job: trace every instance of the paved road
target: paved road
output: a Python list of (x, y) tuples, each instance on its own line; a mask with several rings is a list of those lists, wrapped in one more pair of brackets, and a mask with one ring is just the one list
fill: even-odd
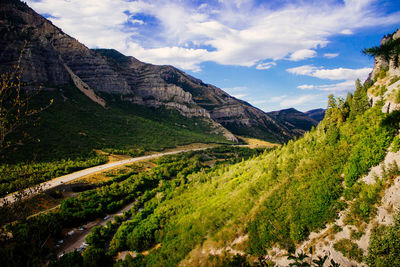
[(82, 246), (85, 242), (86, 237), (90, 234), (93, 227), (101, 225), (105, 226), (108, 221), (113, 221), (115, 216), (121, 216), (126, 211), (130, 210), (135, 202), (135, 201), (127, 205), (120, 210), (101, 219), (96, 219), (95, 221), (89, 222), (81, 226), (84, 228), (76, 227), (70, 230), (71, 235), (67, 235), (63, 238), (63, 242), (57, 249), (57, 256), (60, 257), (64, 254), (75, 250)]
[[(151, 159), (163, 156), (168, 155), (176, 154), (184, 152), (204, 150), (208, 148), (199, 148), (195, 149), (188, 149), (161, 153), (139, 157), (118, 161), (97, 166), (89, 168), (76, 172), (53, 179), (44, 183), (40, 184), (42, 190), (47, 190), (55, 187), (61, 184), (70, 182), (87, 175), (113, 168), (118, 166), (125, 165), (144, 160)], [(12, 203), (17, 200), (15, 198), (16, 193), (12, 193), (3, 198), (0, 199), (0, 206), (2, 206), (5, 202)], [(25, 189), (24, 192), (25, 198), (30, 197), (37, 194), (36, 186), (29, 188)]]

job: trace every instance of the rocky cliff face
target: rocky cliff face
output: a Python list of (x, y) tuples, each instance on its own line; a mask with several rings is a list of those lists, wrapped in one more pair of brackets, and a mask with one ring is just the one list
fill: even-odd
[[(391, 112), (395, 110), (400, 110), (400, 54), (396, 54), (388, 59), (381, 56), (375, 57), (375, 62), (373, 70), (368, 78), (367, 83), (374, 83), (368, 90), (368, 95), (372, 104), (376, 104), (379, 100), (383, 99), (385, 101), (384, 105), (382, 109), (383, 112)], [(384, 37), (381, 41), (381, 45), (386, 43), (390, 41), (399, 40), (400, 38), (400, 30), (397, 31)]]
[(222, 90), (212, 85), (206, 84), (199, 80), (171, 66), (158, 66), (141, 62), (132, 57), (126, 57), (117, 51), (108, 49), (98, 49), (93, 51), (98, 55), (103, 57), (121, 77), (125, 78), (130, 89), (129, 93), (123, 94), (123, 99), (148, 106), (158, 107), (163, 105), (169, 107), (173, 107), (181, 111), (187, 116), (202, 116), (210, 118), (219, 123), (235, 134), (248, 135), (280, 142), (287, 140), (299, 133), (290, 130), (286, 125), (258, 109), (245, 102), (232, 97)]
[[(381, 56), (377, 56), (376, 58), (375, 56), (375, 61), (373, 70), (370, 75), (369, 79), (373, 79), (372, 80), (376, 79), (381, 69), (388, 69), (389, 73), (392, 75), (400, 75), (400, 70), (399, 65), (395, 63), (396, 59), (392, 57), (388, 60)], [(387, 35), (383, 37), (380, 44), (382, 45), (390, 41), (400, 39), (400, 30), (398, 29), (397, 31), (392, 34)], [(397, 55), (397, 62), (399, 62), (399, 55)]]
[(73, 82), (80, 90), (93, 100), (102, 105), (107, 105), (98, 95), (104, 93), (116, 95), (125, 101), (156, 108), (162, 106), (175, 109), (185, 116), (200, 116), (214, 121), (236, 134), (244, 135), (266, 139), (270, 141), (281, 142), (288, 140), (298, 134), (297, 130), (273, 116), (269, 115), (245, 102), (232, 97), (217, 87), (202, 82), (171, 66), (157, 66), (141, 62), (132, 57), (127, 57), (114, 50), (103, 49), (91, 50), (68, 35), (24, 4), (16, 0), (1, 0), (0, 13), (0, 71), (4, 72), (17, 62), (18, 57), (23, 49), (21, 64), (23, 68), (23, 81), (30, 85), (40, 84), (52, 87)]

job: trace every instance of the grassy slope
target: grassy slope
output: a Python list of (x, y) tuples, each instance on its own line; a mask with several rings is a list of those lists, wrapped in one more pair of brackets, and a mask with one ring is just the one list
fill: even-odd
[[(203, 173), (193, 174), (187, 178), (190, 182), (163, 196), (165, 201), (158, 203), (151, 213), (136, 227), (134, 232), (141, 232), (140, 228), (146, 229), (150, 225), (157, 230), (150, 233), (162, 246), (145, 258), (147, 264), (160, 266), (177, 264), (191, 253), (192, 259), (201, 254), (201, 247), (211, 243), (218, 248), (227, 244), (239, 235), (249, 234), (249, 242), (241, 248), (251, 255), (265, 254), (265, 250), (276, 244), (288, 249), (307, 236), (309, 232), (324, 226), (326, 222), (334, 218), (341, 205), (339, 199), (343, 191), (341, 173), (347, 173), (354, 168), (352, 159), (363, 157), (362, 166), (356, 166), (359, 176), (371, 166), (376, 164), (384, 157), (386, 149), (393, 137), (394, 128), (385, 126), (385, 115), (380, 112), (379, 108), (373, 108), (355, 120), (342, 123), (332, 139), (332, 131), (327, 129), (328, 123), (320, 125), (317, 129), (295, 142), (291, 141), (281, 148), (248, 161), (228, 167), (219, 168), (207, 174)], [(135, 244), (135, 239), (143, 237), (127, 235), (127, 244)], [(134, 246), (129, 249), (138, 250)]]
[[(353, 119), (337, 120), (341, 110), (337, 108), (330, 109), (326, 118), (317, 128), (296, 141), (291, 141), (282, 147), (236, 164), (217, 165), (212, 168), (203, 168), (196, 155), (189, 159), (184, 155), (160, 159), (159, 163), (166, 163), (150, 172), (138, 174), (82, 194), (63, 202), (60, 212), (32, 219), (25, 224), (17, 225), (13, 232), (15, 244), (22, 244), (17, 250), (29, 245), (30, 240), (36, 240), (24, 233), (27, 226), (31, 235), (39, 234), (42, 241), (49, 235), (42, 230), (44, 225), (56, 225), (48, 230), (56, 233), (62, 225), (74, 225), (103, 216), (122, 207), (131, 201), (137, 200), (129, 215), (112, 226), (103, 229), (108, 234), (93, 233), (90, 248), (82, 254), (84, 260), (91, 261), (92, 257), (102, 263), (105, 256), (110, 260), (120, 251), (127, 250), (143, 252), (157, 246), (148, 256), (131, 259), (119, 266), (174, 266), (184, 261), (184, 265), (194, 266), (206, 262), (210, 265), (228, 266), (229, 255), (210, 256), (219, 248), (229, 246), (238, 237), (248, 236), (248, 240), (232, 247), (256, 259), (260, 255), (266, 255), (266, 250), (276, 245), (289, 249), (308, 236), (308, 232), (324, 227), (325, 223), (334, 219), (338, 211), (344, 207), (340, 197), (344, 195), (344, 185), (352, 187), (356, 178), (381, 161), (398, 128), (400, 113), (383, 114), (378, 105)], [(42, 248), (36, 248), (41, 254), (46, 255)]]
[(93, 149), (114, 149), (130, 151), (133, 155), (143, 153), (143, 151), (156, 150), (194, 142), (210, 142), (229, 143), (221, 136), (213, 133), (208, 123), (200, 118), (188, 118), (181, 116), (178, 112), (164, 109), (155, 110), (131, 104), (119, 102), (108, 95), (111, 105), (105, 109), (91, 101), (74, 87), (63, 87), (60, 91), (42, 91), (32, 103), (44, 107), (52, 97), (54, 103), (47, 109), (40, 114), (40, 120), (36, 121), (36, 126), (27, 127), (23, 130), (31, 135), (29, 140), (6, 154), (8, 165), (0, 165), (0, 195), (1, 195), (42, 182), (56, 176), (64, 174), (80, 169), (106, 162), (106, 157), (94, 154)]
[(44, 92), (40, 95), (43, 106), (50, 97), (54, 99), (53, 105), (42, 113), (38, 126), (27, 130), (36, 139), (40, 139), (40, 142), (32, 142), (19, 149), (23, 154), (23, 160), (35, 153), (38, 159), (71, 158), (75, 156), (90, 153), (93, 149), (112, 148), (140, 148), (144, 150), (160, 150), (164, 148), (194, 142), (226, 142), (223, 137), (210, 133), (210, 127), (200, 118), (188, 118), (181, 116), (178, 112), (162, 109), (156, 110), (117, 101), (108, 95), (111, 105), (105, 109), (91, 101), (74, 87), (65, 87), (62, 94), (58, 92)]

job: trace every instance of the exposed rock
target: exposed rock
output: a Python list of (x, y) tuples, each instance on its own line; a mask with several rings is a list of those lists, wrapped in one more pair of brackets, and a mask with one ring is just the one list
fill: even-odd
[[(388, 61), (383, 58), (383, 57), (379, 56), (375, 57), (373, 70), (369, 76), (368, 79), (372, 80), (376, 79), (377, 76), (380, 70), (385, 68), (389, 68), (388, 70), (391, 75), (400, 75), (400, 69), (397, 65), (396, 67), (395, 65), (393, 57), (392, 59)], [(395, 40), (400, 38), (400, 29), (397, 30), (397, 31), (384, 37), (381, 41), (381, 45), (384, 44), (390, 40)]]
[[(400, 75), (400, 66), (396, 66), (393, 58), (388, 61), (381, 57), (376, 57), (374, 66), (373, 70), (369, 76), (367, 82), (375, 81), (374, 85), (368, 90), (368, 96), (370, 99), (370, 101), (374, 106), (379, 100), (384, 99), (384, 105), (382, 109), (382, 112), (390, 113), (396, 110), (400, 110), (400, 104), (397, 96), (400, 89), (400, 80), (395, 81)], [(400, 30), (398, 30), (394, 33), (386, 36), (382, 39), (381, 44), (383, 44), (391, 40), (395, 40), (400, 38)], [(385, 77), (380, 77), (379, 74), (382, 70), (386, 70)], [(385, 88), (385, 92), (381, 95), (382, 88)]]
[[(253, 136), (256, 131), (261, 132), (255, 137), (264, 138), (268, 138), (271, 140), (281, 142), (289, 139), (298, 134), (298, 132), (289, 130), (283, 123), (245, 102), (232, 97), (222, 90), (212, 85), (206, 84), (199, 80), (171, 66), (158, 66), (144, 63), (132, 57), (127, 57), (117, 51), (110, 49), (96, 49), (94, 51), (108, 61), (110, 66), (123, 77), (126, 77), (132, 95), (126, 95), (123, 99), (139, 104), (157, 107), (163, 105), (169, 107), (173, 106), (183, 114), (187, 116), (199, 115), (211, 118), (225, 127), (232, 132), (238, 134)], [(254, 132), (254, 128), (258, 128)], [(247, 132), (242, 130), (247, 129)]]
[[(1, 0), (0, 13), (0, 73), (9, 70), (11, 66), (17, 63), (20, 52), (24, 50), (21, 62), (23, 69), (23, 81), (29, 85), (40, 84), (50, 87), (67, 84), (73, 81), (78, 88), (94, 101), (104, 106), (105, 102), (99, 96), (99, 92), (117, 95), (123, 100), (150, 107), (165, 107), (178, 110), (184, 116), (199, 116), (213, 120), (222, 125), (235, 134), (261, 138), (276, 142), (284, 142), (303, 132), (291, 124), (286, 123), (258, 109), (243, 101), (236, 99), (217, 87), (205, 83), (171, 66), (158, 66), (144, 63), (132, 57), (125, 56), (115, 50), (107, 49), (91, 50), (63, 32), (49, 21), (35, 12), (25, 4), (15, 0)], [(25, 39), (27, 43), (24, 48)]]
[(64, 66), (65, 68), (69, 73), (76, 87), (88, 97), (93, 101), (97, 103), (103, 107), (105, 107), (106, 104), (104, 100), (95, 94), (95, 92), (85, 83), (76, 75), (72, 72), (68, 66), (64, 63)]

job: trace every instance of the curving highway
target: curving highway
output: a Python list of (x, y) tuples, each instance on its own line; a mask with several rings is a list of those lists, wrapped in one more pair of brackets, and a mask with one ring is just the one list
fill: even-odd
[[(206, 147), (204, 148), (188, 149), (169, 152), (158, 153), (156, 154), (138, 157), (109, 163), (89, 168), (56, 178), (51, 180), (32, 187), (28, 188), (23, 191), (23, 198), (28, 198), (38, 193), (37, 187), (41, 189), (41, 191), (50, 189), (60, 185), (61, 184), (70, 182), (85, 176), (91, 174), (99, 172), (119, 166), (125, 165), (144, 160), (151, 159), (163, 156), (168, 155), (176, 154), (186, 152), (204, 150), (208, 148)], [(17, 192), (10, 194), (5, 197), (0, 199), (0, 207), (5, 203), (11, 204), (17, 200), (16, 196)]]

